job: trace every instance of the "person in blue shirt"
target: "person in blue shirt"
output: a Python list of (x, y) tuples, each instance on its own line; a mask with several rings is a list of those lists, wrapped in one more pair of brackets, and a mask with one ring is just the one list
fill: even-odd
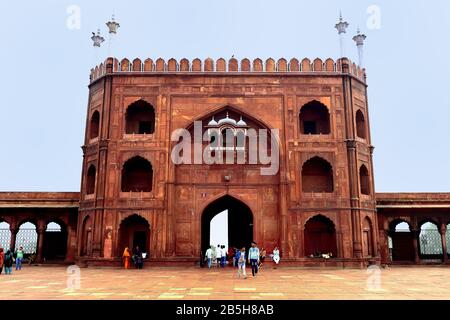
[(257, 244), (256, 242), (252, 242), (251, 244), (251, 248), (249, 249), (248, 258), (249, 261), (252, 269), (252, 273), (253, 277), (258, 273), (258, 267), (260, 256), (260, 252), (257, 246)]
[(247, 278), (246, 273), (245, 267), (246, 267), (245, 248), (240, 249), (242, 250), (237, 250), (236, 255), (237, 262), (238, 268), (238, 277), (240, 278), (242, 273), (245, 280)]

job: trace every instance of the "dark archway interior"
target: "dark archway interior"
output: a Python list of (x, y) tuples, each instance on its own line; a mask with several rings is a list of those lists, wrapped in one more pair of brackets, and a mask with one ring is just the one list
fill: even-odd
[(370, 182), (369, 173), (367, 167), (364, 165), (363, 164), (360, 168), (359, 174), (360, 176), (360, 190), (362, 194), (366, 195), (370, 195)]
[(305, 255), (318, 257), (324, 254), (332, 253), (333, 257), (337, 257), (337, 253), (336, 234), (335, 227), (332, 221), (324, 216), (318, 215), (308, 220), (305, 226), (304, 236), (305, 248)]
[(392, 261), (414, 261), (415, 257), (415, 252), (413, 240), (413, 234), (408, 227), (408, 230), (396, 230), (397, 225), (405, 221), (397, 220), (390, 223), (390, 234), (392, 241)]
[(366, 139), (366, 130), (365, 119), (363, 114), (361, 110), (358, 110), (356, 113), (356, 119), (357, 135), (359, 138)]
[(216, 200), (206, 207), (202, 216), (202, 253), (204, 253), (210, 245), (218, 245), (209, 243), (210, 239), (210, 222), (216, 215), (228, 209), (228, 239), (230, 249), (234, 247), (239, 248), (246, 247), (247, 251), (253, 240), (253, 215), (249, 207), (242, 202), (228, 195), (227, 195)]
[(94, 165), (91, 165), (88, 170), (87, 174), (86, 185), (86, 194), (93, 194), (95, 191), (96, 170), (96, 169)]
[(311, 135), (320, 134), (330, 134), (330, 117), (329, 112), (326, 106), (321, 103), (317, 101), (312, 101), (302, 106), (300, 113), (300, 130), (302, 134), (313, 134)]
[(302, 170), (302, 191), (309, 193), (332, 193), (334, 189), (333, 182), (333, 172), (332, 167), (327, 161), (319, 157), (315, 157), (310, 159), (303, 165)]
[(64, 260), (66, 256), (68, 235), (66, 229), (63, 224), (56, 222), (61, 228), (58, 230), (47, 228), (44, 235), (43, 250), (43, 258), (46, 260)]
[(153, 106), (143, 100), (139, 100), (130, 105), (127, 110), (126, 115), (126, 134), (153, 134), (155, 129), (155, 112)]
[(150, 226), (147, 220), (142, 217), (135, 214), (123, 220), (120, 226), (119, 233), (120, 245), (117, 254), (121, 257), (125, 246), (129, 248), (131, 253), (138, 245), (142, 252), (147, 252), (150, 248)]
[(89, 136), (90, 139), (94, 139), (94, 138), (98, 137), (99, 133), (100, 116), (98, 111), (95, 111), (92, 116), (91, 119), (90, 123)]
[(122, 175), (121, 190), (124, 192), (152, 192), (152, 187), (153, 171), (151, 163), (145, 159), (141, 157), (137, 156), (128, 160), (124, 165), (122, 171)]

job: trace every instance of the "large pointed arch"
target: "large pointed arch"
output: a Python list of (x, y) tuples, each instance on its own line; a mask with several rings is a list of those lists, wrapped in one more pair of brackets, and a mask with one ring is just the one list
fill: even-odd
[(215, 216), (228, 209), (228, 245), (231, 247), (235, 247), (240, 248), (244, 247), (248, 248), (253, 240), (254, 228), (254, 218), (251, 208), (243, 201), (233, 196), (226, 194), (211, 201), (203, 210), (201, 216), (201, 246), (203, 254), (210, 245), (218, 245), (210, 243), (210, 222)]

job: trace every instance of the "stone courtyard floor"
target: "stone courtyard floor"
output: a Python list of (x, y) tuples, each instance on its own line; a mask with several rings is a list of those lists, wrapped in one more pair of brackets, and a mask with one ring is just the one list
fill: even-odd
[(320, 299), (330, 300), (401, 299), (450, 299), (450, 268), (440, 267), (395, 267), (379, 270), (330, 269), (272, 268), (262, 269), (256, 278), (252, 278), (250, 268), (250, 276), (246, 279), (237, 279), (234, 268), (214, 269), (159, 267), (149, 267), (142, 270), (127, 270), (112, 268), (80, 268), (79, 288), (77, 289), (77, 279), (67, 271), (67, 267), (57, 266), (26, 266), (20, 271), (13, 270), (12, 276), (0, 275), (0, 299), (46, 299), (81, 299), (85, 300), (100, 299), (203, 299), (214, 299), (227, 300), (247, 299), (251, 300), (262, 299), (266, 300), (277, 299), (305, 299), (309, 300)]

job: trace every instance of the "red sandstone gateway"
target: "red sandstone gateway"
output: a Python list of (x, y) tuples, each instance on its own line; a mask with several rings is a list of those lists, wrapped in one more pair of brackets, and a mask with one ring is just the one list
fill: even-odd
[[(370, 263), (447, 262), (447, 225), (450, 221), (450, 194), (375, 194), (365, 72), (345, 58), (338, 60), (254, 60), (185, 60), (121, 60), (110, 58), (92, 70), (85, 135), (81, 193), (0, 193), (0, 246), (25, 245), (27, 251), (37, 250), (37, 261), (75, 261), (81, 264), (119, 264), (124, 247), (139, 247), (148, 254), (148, 263), (195, 264), (209, 245), (211, 219), (223, 210), (228, 210), (228, 233), (230, 246), (242, 247), (254, 240), (269, 252), (276, 246), (280, 247), (283, 265), (364, 267)], [(170, 155), (177, 142), (170, 139), (175, 129), (193, 130), (194, 121), (201, 121), (204, 131), (213, 128), (234, 134), (251, 129), (279, 129), (279, 169), (275, 175), (260, 175), (260, 165), (247, 162), (243, 164), (174, 164)], [(248, 157), (255, 151), (246, 145), (232, 152)]]

